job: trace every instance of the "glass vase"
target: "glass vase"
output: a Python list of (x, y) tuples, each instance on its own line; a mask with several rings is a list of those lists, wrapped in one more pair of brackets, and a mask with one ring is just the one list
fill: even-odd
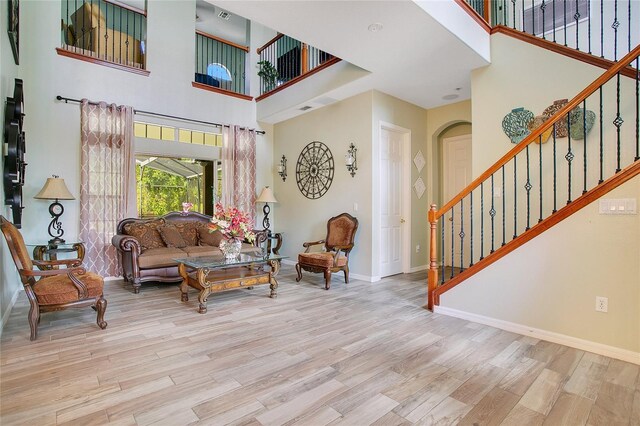
[(240, 240), (235, 238), (228, 239), (222, 239), (220, 243), (219, 247), (222, 252), (227, 260), (232, 260), (236, 259), (239, 255), (241, 250), (241, 244), (242, 244)]

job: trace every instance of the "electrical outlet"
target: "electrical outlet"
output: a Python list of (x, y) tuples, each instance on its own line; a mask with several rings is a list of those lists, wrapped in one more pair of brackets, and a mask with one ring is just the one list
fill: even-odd
[(599, 312), (608, 312), (608, 298), (606, 297), (597, 296), (596, 299), (596, 306), (595, 310)]
[(421, 249), (420, 245), (418, 245), (420, 244), (416, 245), (416, 253), (419, 253)]

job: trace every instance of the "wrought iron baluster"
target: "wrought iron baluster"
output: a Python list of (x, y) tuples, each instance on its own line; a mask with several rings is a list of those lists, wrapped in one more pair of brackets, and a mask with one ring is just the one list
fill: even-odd
[(553, 125), (553, 208), (552, 213), (557, 213), (557, 148), (557, 137), (556, 122)]
[(483, 188), (484, 182), (481, 182), (480, 186), (481, 198), (481, 212), (480, 216), (481, 224), (481, 232), (480, 247), (481, 245), (480, 251), (480, 255), (479, 259), (482, 260), (484, 257), (484, 192)]
[(627, 53), (631, 51), (631, 34), (632, 30), (631, 21), (632, 23), (631, 16), (631, 0), (628, 0), (628, 25), (627, 29), (628, 37), (628, 48)]
[(470, 252), (470, 266), (473, 266), (474, 262), (473, 261), (473, 233), (474, 229), (473, 224), (473, 191), (471, 191), (469, 195), (470, 199)]
[[(618, 16), (618, 0), (614, 0), (614, 20), (611, 27), (613, 28), (614, 32), (614, 61), (617, 61), (617, 55), (618, 33), (618, 29), (619, 25)], [(629, 31), (631, 31), (631, 28), (629, 28)]]
[(502, 167), (502, 246), (506, 245), (506, 209), (505, 190), (506, 180), (504, 164)]
[[(119, 62), (122, 63), (122, 57), (123, 59), (122, 52), (122, 44), (123, 46), (122, 39), (122, 18), (123, 10), (121, 7), (119, 10), (119, 26), (120, 32), (119, 30), (120, 35), (119, 46)], [(114, 62), (116, 62), (115, 59), (114, 57)]]
[[(638, 104), (640, 101), (640, 74), (636, 73), (636, 156), (635, 161), (640, 160), (640, 107)], [(640, 57), (636, 57), (636, 70), (640, 70), (638, 66), (640, 61)]]
[(513, 184), (514, 190), (513, 200), (514, 202), (514, 225), (513, 236), (514, 240), (518, 235), (517, 234), (517, 153), (513, 158), (514, 170), (513, 177), (514, 175), (514, 180)]
[(604, 1), (601, 0), (600, 3), (600, 54), (601, 58), (604, 58), (604, 12), (603, 7)]
[(545, 14), (546, 4), (545, 0), (542, 0), (540, 8), (541, 8), (542, 14), (542, 28), (541, 30), (542, 38), (546, 40), (545, 25)]
[(598, 183), (600, 184), (603, 183), (603, 153), (604, 155), (603, 148), (603, 86), (600, 86), (599, 89), (599, 170), (600, 174)]
[(621, 172), (621, 134), (620, 129), (624, 121), (621, 116), (620, 111), (620, 72), (616, 76), (616, 117), (613, 122), (613, 123), (616, 128), (616, 154), (617, 162), (616, 173)]
[(511, 0), (512, 6), (513, 24), (513, 29), (516, 29), (516, 0)]
[(526, 147), (526, 173), (527, 179), (524, 187), (526, 191), (526, 226), (525, 230), (530, 230), (530, 192), (532, 188), (530, 181), (530, 163), (529, 148), (529, 144)]
[(592, 0), (587, 0), (588, 23), (588, 35), (587, 40), (588, 38), (588, 53), (592, 55), (591, 32), (591, 14), (590, 1)]
[(566, 5), (567, 7), (567, 0), (563, 1), (563, 23), (564, 45), (566, 48), (567, 44), (567, 10)]
[(567, 136), (568, 150), (565, 158), (568, 164), (568, 195), (567, 204), (570, 204), (572, 201), (572, 162), (574, 158), (574, 155), (572, 151), (571, 136), (571, 125), (570, 121), (569, 114), (567, 114)]
[(464, 197), (460, 201), (460, 217), (461, 225), (459, 234), (460, 240), (460, 271), (465, 270), (463, 258), (464, 248), (464, 239), (466, 235), (464, 232)]
[(538, 223), (540, 223), (543, 219), (543, 165), (542, 142), (542, 136), (541, 134), (538, 146), (539, 152), (539, 218)]
[(525, 0), (522, 0), (521, 2), (522, 16), (522, 32), (525, 32), (526, 34), (526, 29), (525, 10)]
[(585, 194), (587, 191), (587, 146), (588, 148), (587, 139), (587, 129), (586, 118), (587, 114), (586, 103), (586, 98), (583, 102), (583, 124), (582, 122), (583, 128), (583, 164), (583, 190), (582, 194)]
[(494, 199), (494, 173), (491, 176), (491, 208), (489, 212), (491, 219), (491, 248), (490, 253), (493, 253), (495, 250), (495, 219), (496, 213)]
[(575, 22), (576, 40), (576, 50), (580, 51), (579, 46), (579, 24), (578, 26), (580, 16), (579, 9), (579, 0), (575, 0), (576, 2), (576, 11), (574, 15)]
[(454, 262), (455, 264), (454, 257), (454, 228), (455, 228), (454, 224), (455, 218), (454, 207), (451, 207), (451, 271), (450, 278), (453, 278), (454, 274)]
[(531, 0), (531, 8), (530, 8), (532, 19), (532, 28), (531, 33), (532, 35), (536, 35), (535, 16), (535, 0)]
[(553, 34), (553, 41), (555, 44), (556, 40), (556, 0), (553, 0), (552, 5), (552, 14)]

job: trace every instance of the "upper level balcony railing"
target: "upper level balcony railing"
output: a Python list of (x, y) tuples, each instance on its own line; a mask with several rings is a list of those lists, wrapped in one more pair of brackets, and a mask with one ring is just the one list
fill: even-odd
[(332, 55), (319, 49), (280, 33), (279, 35), (257, 50), (260, 60), (257, 64), (261, 67), (258, 73), (260, 80), (260, 95), (265, 95), (294, 81), (321, 69), (340, 60)]
[(246, 76), (247, 56), (249, 48), (201, 31), (196, 31), (196, 39), (195, 50), (196, 54), (195, 73), (195, 82), (193, 86), (247, 99), (251, 99), (247, 92)]
[(62, 48), (57, 51), (62, 54), (118, 67), (127, 67), (133, 70), (145, 70), (146, 32), (146, 11), (128, 5), (115, 0), (61, 0), (62, 13), (61, 32)]
[(477, 13), (493, 26), (502, 25), (590, 54), (616, 62), (640, 42), (640, 2), (636, 0), (465, 0)]

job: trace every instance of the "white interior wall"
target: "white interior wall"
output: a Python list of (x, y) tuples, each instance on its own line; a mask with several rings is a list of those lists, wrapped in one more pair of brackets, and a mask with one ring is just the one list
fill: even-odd
[[(640, 252), (639, 216), (599, 216), (596, 202), (466, 281), (441, 297), (442, 306), (566, 335), (636, 352), (640, 350), (639, 286), (640, 274), (638, 267)], [(472, 73), (473, 148), (473, 173), (476, 177), (513, 146), (500, 128), (502, 119), (512, 108), (523, 106), (537, 114), (556, 99), (571, 98), (601, 74), (601, 70), (498, 34), (492, 36), (492, 65)], [(640, 187), (636, 178), (605, 198), (640, 198)], [(609, 296), (610, 313), (595, 315), (595, 296)], [(575, 171), (581, 173), (582, 143), (574, 143), (576, 158)], [(609, 147), (604, 155), (610, 160), (616, 153), (611, 151), (612, 134), (604, 134)], [(613, 109), (612, 98), (605, 96), (605, 111)], [(596, 139), (590, 135), (586, 146), (598, 145)], [(623, 106), (624, 116), (634, 117), (632, 110)], [(630, 127), (624, 130), (628, 149)], [(561, 168), (566, 151), (559, 154)], [(542, 149), (548, 150), (552, 147), (548, 142)], [(541, 75), (553, 75), (553, 78), (540, 78)], [(552, 189), (547, 180), (546, 191)], [(580, 192), (574, 190), (574, 199)], [(559, 208), (567, 202), (560, 201)]]
[[(4, 3), (0, 9), (0, 98), (2, 102), (0, 110), (0, 123), (4, 123), (5, 101), (7, 97), (13, 97), (14, 83), (14, 79), (20, 77), (21, 68), (15, 64), (9, 40), (7, 36), (8, 20), (8, 10)], [(9, 311), (9, 307), (17, 291), (22, 288), (18, 275), (4, 238), (0, 238), (3, 242), (0, 242), (0, 332), (6, 319), (6, 315)], [(2, 202), (0, 209), (0, 214), (12, 222), (12, 214), (11, 209)], [(4, 202), (4, 185), (2, 180), (0, 180), (0, 194)], [(2, 144), (4, 154), (4, 138)], [(4, 162), (3, 160), (0, 168), (3, 168)]]
[[(322, 240), (326, 235), (326, 224), (328, 219), (345, 211), (359, 219), (359, 229), (356, 235), (355, 246), (350, 255), (350, 271), (353, 276), (368, 279), (372, 276), (371, 256), (372, 196), (371, 184), (373, 171), (371, 163), (372, 119), (372, 91), (361, 94), (274, 125), (274, 157), (279, 158), (284, 154), (287, 159), (287, 179), (283, 182), (279, 177), (275, 178), (274, 193), (278, 201), (272, 210), (278, 218), (278, 224), (271, 229), (283, 233), (283, 245), (281, 252), (295, 262), (298, 253), (303, 251), (302, 242)], [(333, 182), (325, 195), (317, 199), (308, 199), (300, 192), (296, 183), (296, 163), (303, 148), (312, 141), (319, 141), (328, 146), (332, 153), (335, 165)], [(344, 157), (351, 141), (358, 147), (358, 171), (352, 178), (345, 166)], [(358, 211), (354, 211), (354, 204), (358, 204)], [(342, 273), (336, 275), (342, 279)]]

